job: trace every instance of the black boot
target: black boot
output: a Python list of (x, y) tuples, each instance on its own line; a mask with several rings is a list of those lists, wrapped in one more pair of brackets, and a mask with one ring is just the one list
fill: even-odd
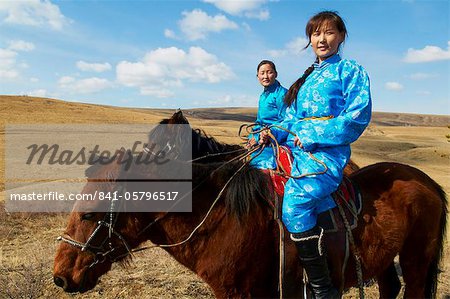
[(340, 294), (333, 286), (331, 280), (326, 258), (322, 249), (321, 246), (322, 229), (317, 226), (312, 229), (302, 233), (291, 234), (291, 239), (295, 241), (297, 247), (301, 262), (306, 272), (310, 286), (311, 286), (316, 299), (328, 299), (341, 298)]

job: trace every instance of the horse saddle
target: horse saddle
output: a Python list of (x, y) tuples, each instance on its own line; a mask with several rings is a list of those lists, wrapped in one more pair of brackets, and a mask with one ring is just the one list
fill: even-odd
[[(357, 227), (357, 219), (362, 207), (362, 203), (361, 196), (356, 187), (349, 178), (345, 177), (338, 188), (332, 195), (337, 205), (342, 205), (341, 206), (347, 220), (352, 230)], [(292, 162), (293, 160), (291, 150), (283, 145), (278, 148), (277, 159), (277, 168), (273, 170), (271, 169), (262, 170), (269, 174), (272, 181), (274, 190), (280, 199), (283, 197), (285, 184), (289, 178), (292, 168)], [(345, 231), (345, 225), (339, 210), (338, 206), (334, 208), (318, 215), (318, 225), (323, 228), (326, 233)]]

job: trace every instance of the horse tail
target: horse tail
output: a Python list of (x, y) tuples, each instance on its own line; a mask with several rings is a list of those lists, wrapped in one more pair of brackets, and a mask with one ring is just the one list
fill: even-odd
[(440, 226), (436, 249), (435, 254), (429, 266), (426, 279), (425, 288), (425, 298), (436, 298), (437, 289), (438, 275), (440, 271), (439, 267), (441, 259), (443, 255), (444, 240), (446, 233), (447, 221), (448, 203), (446, 194), (442, 188), (434, 180), (433, 182), (434, 184), (439, 196), (442, 201), (442, 207), (440, 221)]
[(256, 205), (260, 205), (271, 201), (272, 192), (266, 192), (272, 188), (272, 182), (267, 174), (251, 166), (246, 166), (240, 171), (236, 175), (229, 184), (226, 194), (225, 203), (228, 211), (234, 214), (240, 219), (250, 213), (250, 211), (256, 207)]

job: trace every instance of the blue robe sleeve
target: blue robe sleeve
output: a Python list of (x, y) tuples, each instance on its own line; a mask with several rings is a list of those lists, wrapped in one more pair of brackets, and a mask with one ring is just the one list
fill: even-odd
[[(277, 80), (276, 89), (270, 92), (265, 99), (269, 101), (260, 102), (258, 114), (256, 121), (257, 125), (252, 128), (253, 132), (261, 129), (265, 126), (275, 125), (279, 125), (283, 120), (285, 116), (287, 107), (284, 101), (284, 97), (287, 91), (287, 89), (281, 86)], [(253, 133), (248, 137), (253, 138), (257, 141), (259, 140), (259, 133)], [(264, 103), (264, 105), (260, 104)]]
[(347, 145), (358, 139), (370, 122), (371, 116), (371, 101), (369, 77), (364, 69), (360, 65), (353, 64), (349, 67), (344, 67), (342, 74), (342, 91), (345, 104), (343, 109), (340, 114), (329, 120), (313, 120), (296, 122), (291, 128), (299, 137), (305, 151), (311, 151), (319, 147), (325, 147)]
[(284, 87), (280, 92), (280, 94), (277, 98), (277, 107), (279, 112), (278, 116), (279, 122), (283, 121), (286, 115), (287, 106), (285, 102), (284, 101), (285, 93), (286, 95), (287, 91)]

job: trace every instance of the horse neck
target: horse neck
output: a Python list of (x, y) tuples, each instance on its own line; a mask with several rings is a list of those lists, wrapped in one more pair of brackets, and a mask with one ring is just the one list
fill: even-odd
[[(223, 221), (227, 222), (227, 216), (223, 204), (219, 204), (214, 208), (205, 220), (205, 216), (210, 206), (210, 202), (208, 205), (199, 206), (198, 204), (193, 205), (193, 211), (188, 213), (176, 212), (160, 215), (162, 217), (154, 227), (147, 235), (147, 239), (153, 243), (159, 245), (174, 245), (161, 247), (175, 258), (179, 262), (196, 273), (198, 273), (198, 263), (209, 250), (211, 238), (214, 238), (216, 228), (222, 224), (219, 224)], [(204, 220), (201, 226), (198, 225)], [(200, 227), (194, 232), (197, 226)]]
[[(154, 213), (150, 214), (142, 213), (137, 213), (143, 228), (156, 218), (159, 218), (146, 233), (146, 238), (155, 244), (166, 245), (176, 244), (186, 240), (185, 244), (171, 247), (162, 247), (179, 262), (195, 272), (197, 272), (197, 263), (203, 255), (207, 253), (210, 246), (210, 240), (216, 236), (218, 227), (233, 225), (232, 223), (236, 222), (236, 217), (227, 213), (223, 199), (218, 199), (209, 215), (208, 212), (215, 201), (223, 185), (222, 181), (210, 176), (211, 172), (221, 164), (208, 165), (198, 164), (192, 164), (193, 177), (192, 212), (176, 212)], [(194, 232), (191, 238), (188, 237)], [(199, 225), (203, 220), (203, 224)], [(197, 230), (193, 231), (199, 226)]]

